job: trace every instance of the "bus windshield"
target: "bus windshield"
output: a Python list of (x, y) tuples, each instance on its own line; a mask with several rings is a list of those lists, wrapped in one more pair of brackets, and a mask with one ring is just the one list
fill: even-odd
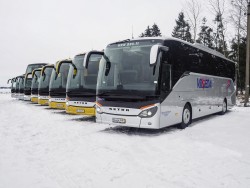
[(32, 79), (32, 80), (31, 88), (34, 89), (38, 89), (39, 83), (40, 80), (39, 80), (41, 72), (42, 71), (35, 71), (35, 73)]
[(20, 77), (19, 80), (19, 89), (21, 92), (24, 88), (24, 77)]
[(65, 89), (66, 91), (66, 86), (68, 74), (69, 68), (69, 64), (62, 64), (60, 68), (60, 71), (58, 75), (57, 74), (55, 69), (53, 69), (51, 76), (49, 88), (53, 90), (54, 89)]
[(45, 68), (44, 73), (45, 74), (41, 75), (39, 85), (39, 89), (48, 89), (49, 87), (50, 80), (53, 69), (53, 67), (47, 67), (49, 68)]
[(12, 79), (12, 84), (11, 89), (15, 89), (16, 85), (16, 83), (15, 79)]
[(17, 78), (16, 81), (15, 87), (16, 93), (19, 89), (19, 78)]
[(123, 95), (138, 96), (142, 97), (147, 96), (153, 96), (157, 95), (158, 82), (159, 70), (159, 62), (154, 66), (150, 66), (150, 51), (152, 46), (162, 41), (158, 40), (144, 40), (142, 41), (135, 41), (123, 43), (117, 43), (109, 45), (106, 49), (100, 63), (100, 73), (98, 77), (97, 90), (97, 95), (105, 95), (108, 91), (108, 95)]
[(32, 78), (25, 78), (25, 82), (24, 85), (25, 89), (30, 89), (31, 88)]
[(84, 55), (77, 55), (73, 60), (73, 62), (77, 69), (77, 73), (75, 76), (73, 75), (74, 71), (74, 67), (72, 66), (70, 66), (69, 75), (67, 83), (67, 91), (77, 90), (77, 92), (82, 92), (80, 93), (89, 92), (95, 95), (96, 91), (97, 77), (99, 68), (99, 64), (101, 57), (101, 55), (96, 55), (92, 56), (90, 60), (88, 65), (88, 69), (86, 69), (83, 65)]

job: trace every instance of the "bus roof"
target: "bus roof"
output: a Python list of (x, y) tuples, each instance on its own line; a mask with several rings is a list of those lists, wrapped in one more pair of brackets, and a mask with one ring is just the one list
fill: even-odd
[(80, 54), (76, 54), (74, 57), (78, 56), (82, 56), (86, 54), (87, 53), (78, 53)]
[(26, 66), (35, 65), (47, 65), (47, 63), (31, 63), (33, 64), (29, 64)]
[(171, 37), (146, 37), (142, 38), (128, 39), (122, 41), (118, 41), (113, 43), (111, 43), (111, 45), (117, 43), (121, 42), (121, 43), (125, 42), (129, 42), (141, 40), (158, 40), (167, 41), (169, 40), (181, 42), (185, 44), (189, 45), (193, 47), (209, 53), (215, 56), (219, 57), (236, 64), (235, 62), (227, 58), (222, 54), (221, 53), (206, 46), (202, 44), (196, 43), (191, 43), (177, 38)]

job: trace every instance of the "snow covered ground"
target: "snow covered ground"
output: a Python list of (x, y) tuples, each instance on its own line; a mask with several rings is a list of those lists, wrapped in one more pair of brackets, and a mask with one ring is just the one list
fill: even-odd
[(41, 106), (10, 98), (10, 94), (0, 94), (0, 188), (129, 188), (151, 188), (200, 187), (214, 188), (219, 187), (246, 188), (250, 187), (250, 108), (235, 107), (224, 116), (213, 115), (194, 122), (191, 126), (184, 130), (179, 130), (173, 127), (158, 131), (123, 128), (100, 124), (96, 124), (92, 118), (67, 115), (63, 111), (53, 110)]
[(11, 90), (9, 89), (0, 89), (0, 94), (6, 94), (11, 92)]

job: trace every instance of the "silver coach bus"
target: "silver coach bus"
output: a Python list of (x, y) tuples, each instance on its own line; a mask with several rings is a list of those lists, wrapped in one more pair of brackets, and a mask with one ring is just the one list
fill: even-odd
[[(235, 79), (235, 63), (226, 58), (221, 54), (202, 45), (198, 44), (193, 44), (174, 38), (143, 38), (116, 42), (108, 45), (102, 55), (100, 63), (97, 85), (96, 114), (96, 121), (100, 123), (105, 123), (123, 126), (142, 128), (157, 129), (177, 124), (179, 128), (185, 128), (191, 123), (193, 119), (219, 112), (223, 114), (236, 103), (236, 99), (234, 83)], [(84, 65), (87, 65), (92, 55), (96, 55), (96, 52), (89, 52), (85, 57)]]

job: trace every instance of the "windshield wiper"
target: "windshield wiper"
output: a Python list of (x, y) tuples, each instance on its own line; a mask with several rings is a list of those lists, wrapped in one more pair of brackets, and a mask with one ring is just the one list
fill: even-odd
[(87, 96), (85, 95), (90, 96), (94, 96), (97, 94), (95, 92), (91, 93), (93, 92), (79, 91), (69, 90), (71, 91), (67, 91), (68, 94), (73, 95), (79, 95), (77, 96), (82, 95), (84, 95)]
[(117, 96), (117, 94), (115, 94), (111, 91), (107, 91), (105, 92), (97, 93), (97, 96), (110, 96), (109, 94), (113, 95), (111, 96), (115, 95)]
[(161, 97), (158, 95), (147, 95), (149, 96), (144, 96), (144, 98), (149, 99), (153, 99)]

